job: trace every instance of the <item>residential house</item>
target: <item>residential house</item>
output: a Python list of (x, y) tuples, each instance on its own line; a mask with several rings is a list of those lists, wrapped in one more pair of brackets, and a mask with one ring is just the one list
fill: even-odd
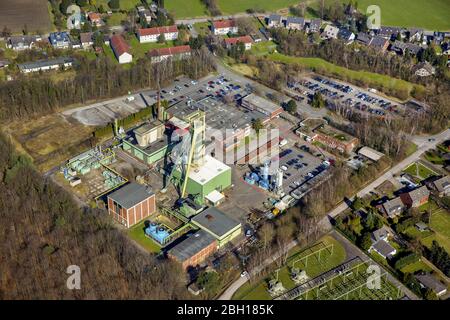
[(22, 36), (11, 36), (8, 40), (6, 44), (6, 47), (12, 49), (16, 51), (20, 51), (35, 48), (37, 43), (38, 42), (42, 41), (42, 37), (39, 35), (26, 35)]
[(213, 21), (212, 26), (212, 31), (214, 35), (225, 35), (229, 33), (233, 34), (238, 32), (238, 27), (236, 24), (235, 20), (231, 19), (227, 20), (221, 20)]
[(380, 240), (376, 242), (369, 248), (369, 252), (374, 251), (384, 258), (384, 259), (388, 259), (395, 255), (397, 252), (395, 248), (386, 241), (384, 240)]
[(137, 7), (139, 18), (140, 16), (141, 21), (145, 21), (148, 25), (151, 22), (152, 18), (152, 12), (148, 9), (147, 9), (142, 6), (138, 6), (140, 7)]
[(438, 297), (445, 295), (447, 292), (447, 286), (443, 284), (437, 279), (429, 273), (427, 273), (423, 274), (415, 275), (415, 277), (421, 285), (422, 288), (425, 288), (430, 289), (435, 292)]
[(423, 34), (424, 30), (419, 28), (412, 28), (407, 31), (408, 37), (410, 42), (417, 42), (421, 41)]
[(93, 34), (92, 32), (88, 32), (86, 33), (80, 33), (80, 39), (81, 45), (83, 49), (88, 49), (93, 46), (94, 42), (93, 41)]
[(304, 28), (305, 24), (305, 19), (300, 17), (288, 17), (285, 22), (285, 25), (287, 29), (296, 30), (301, 30)]
[(224, 40), (226, 48), (228, 49), (232, 48), (230, 47), (239, 43), (243, 43), (245, 48), (245, 50), (247, 50), (251, 49), (252, 45), (252, 38), (249, 36), (240, 36), (242, 37), (227, 38)]
[(18, 64), (18, 67), (21, 73), (27, 73), (43, 71), (56, 70), (62, 67), (67, 68), (71, 67), (75, 61), (73, 58), (67, 57), (59, 57), (61, 58), (40, 60), (33, 62)]
[(406, 208), (400, 197), (395, 198), (387, 201), (381, 205), (379, 206), (380, 210), (381, 211), (387, 216), (390, 218), (394, 218), (400, 215), (405, 209)]
[(399, 33), (402, 39), (405, 38), (405, 31), (404, 29), (399, 27), (385, 26), (381, 26), (380, 29), (377, 30), (377, 35), (386, 39), (389, 40), (395, 39), (398, 35)]
[(428, 202), (429, 197), (430, 193), (428, 189), (424, 186), (422, 186), (418, 188), (406, 193), (401, 194), (400, 197), (404, 205), (408, 207), (409, 208), (416, 208)]
[(438, 197), (446, 196), (450, 195), (450, 177), (446, 175), (442, 177), (433, 179), (432, 181), (426, 183), (429, 188), (434, 191), (440, 196)]
[(172, 40), (176, 40), (178, 37), (178, 29), (176, 25), (171, 25), (173, 26), (168, 26), (148, 28), (138, 29), (137, 34), (140, 43), (157, 42), (160, 36), (163, 35), (165, 40), (169, 41)]
[(327, 25), (324, 29), (321, 35), (322, 38), (325, 39), (337, 39), (339, 31), (339, 28), (336, 27), (331, 25)]
[(375, 243), (381, 240), (388, 241), (389, 237), (393, 236), (392, 235), (391, 232), (388, 227), (384, 226), (379, 229), (372, 232), (371, 237), (373, 243)]
[(358, 43), (368, 46), (372, 40), (372, 37), (366, 33), (363, 32), (359, 32), (357, 35), (356, 40)]
[(351, 44), (355, 39), (355, 34), (349, 30), (345, 28), (340, 28), (338, 34), (338, 38), (342, 40), (347, 44)]
[(123, 64), (132, 62), (132, 59), (131, 48), (121, 35), (113, 35), (110, 40), (110, 45), (116, 57), (120, 64)]
[(283, 26), (282, 25), (282, 16), (280, 15), (272, 14), (268, 17), (267, 18), (267, 26), (270, 28), (274, 28)]
[(65, 31), (61, 31), (63, 32), (56, 32), (50, 33), (49, 40), (51, 45), (55, 48), (61, 49), (65, 49), (69, 48), (71, 43), (69, 35), (69, 33)]
[(81, 49), (82, 47), (82, 45), (80, 39), (78, 39), (78, 37), (69, 36), (70, 42), (70, 47), (73, 49)]
[(100, 27), (104, 25), (101, 14), (96, 12), (92, 12), (88, 13), (88, 20), (90, 21), (91, 25), (96, 27)]
[(319, 18), (315, 19), (311, 19), (307, 27), (308, 32), (313, 33), (319, 32), (322, 24), (322, 20)]
[(391, 50), (395, 51), (397, 53), (403, 55), (407, 52), (408, 50), (410, 55), (415, 56), (423, 49), (422, 47), (416, 44), (410, 43), (406, 43), (401, 41), (395, 40), (394, 44), (391, 46)]
[(384, 53), (387, 49), (389, 46), (389, 41), (386, 39), (382, 37), (378, 36), (374, 36), (371, 41), (369, 45), (369, 47), (370, 47), (381, 53)]
[(152, 49), (148, 54), (151, 59), (153, 63), (160, 62), (162, 61), (170, 58), (175, 59), (183, 59), (189, 57), (191, 54), (191, 49), (189, 45), (181, 45), (183, 46), (178, 46), (166, 48)]
[(417, 65), (413, 67), (413, 72), (414, 72), (416, 76), (423, 77), (427, 77), (435, 74), (435, 68), (427, 61), (419, 63)]
[(133, 182), (132, 182), (117, 190), (107, 196), (108, 212), (112, 217), (115, 220), (128, 228), (136, 224), (145, 219), (156, 211), (155, 195), (149, 187)]

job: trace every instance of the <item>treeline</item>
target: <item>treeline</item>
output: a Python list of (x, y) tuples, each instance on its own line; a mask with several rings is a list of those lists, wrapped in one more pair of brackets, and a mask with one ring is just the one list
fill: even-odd
[(217, 0), (202, 0), (203, 3), (206, 7), (212, 16), (218, 16), (222, 14), (222, 13), (217, 3)]
[(176, 61), (168, 60), (161, 63), (153, 64), (146, 58), (139, 60), (128, 69), (124, 69), (106, 57), (100, 57), (94, 61), (90, 61), (80, 56), (78, 60), (77, 72), (75, 77), (59, 81), (52, 80), (48, 75), (22, 76), (16, 80), (0, 84), (0, 121), (28, 118), (32, 116), (48, 114), (62, 107), (79, 103), (85, 103), (91, 100), (111, 98), (125, 94), (129, 91), (150, 87), (157, 87), (158, 78), (162, 86), (169, 83), (176, 77), (183, 74), (196, 79), (205, 75), (215, 69), (215, 63), (206, 49), (193, 50), (191, 57), (182, 61)]
[[(113, 226), (110, 219), (105, 213), (88, 209), (84, 211), (78, 207), (69, 194), (49, 180), (45, 180), (34, 170), (23, 156), (19, 156), (5, 137), (0, 135), (0, 250), (2, 277), (0, 279), (0, 299), (183, 299), (190, 298), (184, 286), (184, 276), (179, 266), (167, 261), (162, 261), (137, 249), (124, 234)], [(66, 281), (69, 276), (66, 272), (69, 265), (78, 265), (81, 271), (81, 290), (67, 290)]]

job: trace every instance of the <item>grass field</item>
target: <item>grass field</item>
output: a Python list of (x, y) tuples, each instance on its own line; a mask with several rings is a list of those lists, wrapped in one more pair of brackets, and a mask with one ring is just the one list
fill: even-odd
[[(326, 253), (324, 258), (323, 252), (321, 262), (318, 261), (316, 256), (310, 256), (307, 267), (304, 266), (302, 262), (295, 262), (304, 257), (320, 246), (315, 246), (305, 249), (296, 247), (291, 250), (287, 265), (280, 269), (278, 274), (278, 278), (286, 289), (294, 288), (295, 284), (290, 277), (290, 268), (294, 262), (296, 267), (305, 270), (308, 276), (311, 278), (315, 277), (328, 270), (344, 262), (346, 255), (345, 250), (340, 243), (330, 236), (326, 236), (318, 241), (317, 245), (321, 242), (325, 245), (333, 244), (333, 254)], [(275, 272), (265, 279), (253, 284), (247, 282), (240, 288), (238, 290), (232, 298), (236, 300), (267, 300), (271, 298), (267, 291), (267, 281), (275, 277)]]
[(417, 162), (410, 165), (402, 171), (423, 180), (435, 175), (437, 175), (436, 173), (427, 167)]
[(247, 9), (262, 10), (270, 12), (275, 11), (279, 9), (286, 8), (292, 5), (296, 5), (301, 1), (297, 0), (273, 0), (269, 1), (255, 0), (218, 0), (219, 7), (223, 14), (232, 14), (240, 12), (245, 12)]
[[(141, 4), (141, 1), (139, 0), (120, 0), (120, 9), (125, 10), (129, 10), (135, 8), (137, 4)], [(97, 0), (96, 3), (96, 4), (98, 8), (101, 4), (106, 10), (109, 9), (108, 2), (109, 4), (109, 0)]]
[(161, 247), (160, 247), (152, 240), (145, 236), (144, 229), (144, 225), (145, 221), (143, 221), (138, 224), (130, 228), (127, 232), (128, 236), (135, 241), (140, 245), (147, 250), (152, 253), (158, 253), (161, 251)]
[(277, 46), (273, 41), (261, 41), (261, 42), (253, 44), (251, 49), (250, 52), (255, 55), (258, 56), (262, 56), (271, 53), (273, 53)]
[(168, 41), (164, 43), (142, 43), (142, 45), (136, 37), (132, 37), (128, 42), (130, 45), (132, 49), (133, 59), (135, 61), (140, 58), (143, 58), (150, 50), (158, 48), (171, 47), (173, 46), (173, 41)]
[(414, 273), (420, 271), (430, 272), (432, 269), (426, 264), (423, 261), (419, 260), (415, 262), (406, 266), (400, 270), (404, 273)]
[(35, 31), (43, 32), (51, 30), (51, 25), (50, 16), (48, 10), (47, 0), (26, 0), (16, 1), (0, 0), (0, 25), (2, 29), (6, 26), (15, 33), (21, 33), (25, 26), (25, 24), (29, 32), (37, 32)]
[(400, 92), (406, 92), (410, 93), (416, 86), (420, 91), (425, 89), (421, 86), (399, 79), (380, 74), (363, 71), (357, 71), (338, 66), (319, 58), (306, 58), (289, 56), (278, 53), (268, 54), (268, 58), (274, 61), (290, 64), (296, 63), (312, 70), (332, 77), (336, 77), (345, 81), (356, 83), (363, 83), (371, 87), (375, 87), (381, 91), (388, 91), (392, 90)]
[(421, 239), (421, 241), (426, 247), (431, 247), (433, 240), (435, 240), (450, 253), (450, 212), (444, 210), (444, 208), (432, 213), (430, 228), (434, 231), (434, 234), (428, 237)]
[(196, 17), (209, 15), (205, 7), (200, 0), (169, 0), (165, 2), (165, 8), (177, 18)]
[[(425, 1), (421, 0), (358, 0), (358, 9), (364, 13), (369, 5), (378, 5), (381, 9), (381, 25), (391, 25), (409, 27), (420, 27), (431, 30), (450, 30), (450, 19), (449, 15), (450, 11), (450, 1), (446, 0), (429, 0)], [(341, 0), (345, 3), (349, 3), (345, 0)]]

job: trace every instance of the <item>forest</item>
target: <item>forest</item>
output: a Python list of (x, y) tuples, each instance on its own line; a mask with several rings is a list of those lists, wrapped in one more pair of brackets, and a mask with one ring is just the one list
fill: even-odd
[[(184, 284), (185, 279), (179, 266), (167, 260), (161, 260), (140, 250), (118, 229), (112, 225), (105, 212), (89, 209), (80, 209), (68, 193), (49, 180), (44, 180), (33, 168), (29, 159), (16, 153), (7, 137), (0, 135), (0, 226), (0, 239), (2, 244), (0, 248), (0, 273), (0, 299), (185, 299), (190, 298)], [(81, 290), (68, 290), (65, 284), (69, 276), (66, 272), (69, 265), (78, 265), (81, 271)]]
[(61, 81), (57, 81), (44, 74), (31, 77), (23, 75), (17, 80), (6, 82), (0, 84), (0, 121), (29, 118), (33, 116), (39, 116), (51, 113), (59, 109), (70, 105), (84, 103), (94, 100), (105, 99), (124, 95), (128, 92), (144, 88), (156, 88), (159, 81), (162, 86), (169, 83), (178, 76), (184, 74), (195, 79), (204, 76), (215, 68), (214, 62), (206, 49), (202, 48), (198, 50), (194, 50), (190, 58), (182, 61), (175, 61), (169, 60), (165, 62), (154, 64), (147, 58), (139, 60), (128, 69), (122, 68), (107, 57), (99, 57), (92, 62), (81, 56), (77, 57), (77, 64), (75, 77), (65, 79)]

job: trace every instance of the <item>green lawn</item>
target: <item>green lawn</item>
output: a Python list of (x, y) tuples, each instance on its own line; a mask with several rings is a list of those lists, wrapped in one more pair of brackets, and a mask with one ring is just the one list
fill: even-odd
[(362, 83), (368, 86), (377, 88), (381, 91), (391, 90), (410, 93), (415, 86), (419, 90), (426, 90), (423, 86), (414, 84), (403, 80), (380, 74), (363, 71), (357, 71), (338, 66), (319, 58), (308, 58), (288, 56), (278, 53), (274, 53), (269, 55), (268, 54), (269, 59), (280, 62), (290, 64), (296, 63), (313, 70), (313, 71), (324, 74), (328, 76), (336, 77), (346, 81), (357, 83)]
[(218, 0), (219, 7), (223, 14), (233, 14), (241, 12), (244, 12), (248, 9), (252, 9), (261, 11), (264, 10), (268, 12), (273, 12), (280, 9), (284, 8), (288, 8), (289, 6), (297, 4), (302, 1), (296, 0), (242, 0)]
[(261, 41), (261, 42), (253, 44), (251, 49), (250, 52), (255, 55), (258, 56), (262, 56), (271, 53), (273, 53), (276, 48), (276, 44), (272, 41)]
[(124, 13), (116, 12), (118, 13), (113, 13), (112, 15), (108, 17), (107, 22), (108, 25), (111, 26), (116, 26), (121, 25), (121, 21), (126, 20), (127, 15)]
[(445, 161), (444, 159), (439, 152), (435, 150), (425, 152), (424, 158), (430, 162), (434, 164), (443, 165)]
[(204, 36), (211, 32), (209, 28), (210, 24), (209, 22), (201, 22), (193, 24), (193, 26), (197, 32), (199, 34)]
[[(392, 25), (408, 27), (420, 27), (431, 30), (450, 30), (450, 1), (446, 0), (394, 0), (358, 0), (358, 8), (364, 12), (369, 5), (378, 5), (381, 9), (381, 25)], [(347, 4), (348, 0), (340, 0)], [(333, 0), (326, 0), (330, 2)]]
[(205, 7), (200, 0), (165, 0), (165, 8), (177, 18), (196, 17), (209, 15)]
[[(128, 10), (127, 11), (136, 7), (136, 5), (143, 3), (139, 0), (120, 0), (120, 9), (124, 10)], [(97, 0), (96, 3), (98, 8), (102, 4), (105, 10), (109, 10), (109, 5), (108, 7), (109, 0)], [(172, 1), (174, 0), (168, 0), (170, 1), (165, 1), (167, 2)]]
[(423, 238), (421, 241), (426, 247), (431, 247), (433, 240), (435, 240), (450, 253), (450, 212), (449, 212), (442, 209), (438, 211), (433, 213), (431, 219), (431, 223), (430, 227), (434, 232), (434, 234), (428, 237)]
[(142, 43), (142, 45), (136, 37), (132, 37), (128, 42), (132, 49), (133, 59), (134, 60), (138, 60), (136, 59), (142, 58), (152, 49), (167, 47), (172, 47), (173, 45), (173, 41), (168, 41), (164, 43)]
[(429, 266), (420, 260), (406, 266), (400, 270), (404, 273), (414, 273), (418, 271), (422, 271), (429, 272), (432, 270)]
[(435, 175), (437, 174), (430, 169), (420, 163), (414, 163), (409, 166), (403, 170), (404, 172), (409, 174), (415, 177), (419, 178), (423, 180)]
[(143, 221), (128, 230), (128, 236), (139, 244), (144, 248), (150, 252), (153, 253), (158, 253), (161, 251), (161, 247), (158, 245), (152, 240), (145, 236), (144, 229), (144, 222), (146, 221)]
[[(288, 259), (287, 265), (280, 269), (278, 274), (278, 278), (286, 289), (292, 289), (296, 284), (291, 280), (289, 268), (295, 263), (295, 267), (305, 270), (307, 274), (311, 279), (330, 269), (344, 262), (346, 257), (346, 253), (345, 250), (339, 242), (330, 236), (326, 236), (318, 241), (318, 243), (323, 242), (325, 245), (334, 244), (333, 255), (325, 254), (325, 258), (322, 258), (320, 263), (316, 257), (312, 256), (309, 258), (307, 267), (297, 260), (312, 252), (309, 248), (305, 249), (298, 247), (293, 248), (289, 253), (290, 255)], [(276, 277), (275, 272), (265, 279), (253, 284), (248, 282), (238, 289), (238, 290), (232, 298), (236, 300), (267, 300), (271, 299), (270, 295), (267, 292), (267, 286), (268, 280)]]

